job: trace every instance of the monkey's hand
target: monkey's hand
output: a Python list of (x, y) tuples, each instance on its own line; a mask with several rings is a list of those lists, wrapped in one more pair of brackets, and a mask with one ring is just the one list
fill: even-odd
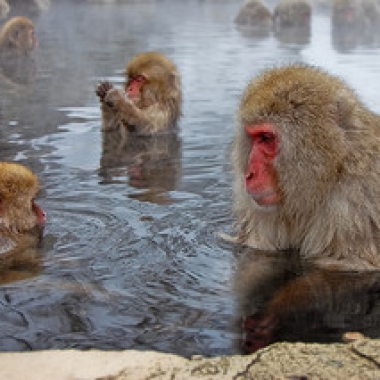
[(272, 315), (268, 314), (269, 315), (258, 313), (253, 315), (245, 317), (243, 321), (243, 342), (242, 346), (243, 350), (247, 353), (253, 353), (260, 349), (265, 347), (274, 342), (276, 337), (278, 325), (276, 318)]
[(109, 82), (107, 81), (103, 81), (105, 82), (100, 82), (96, 89), (96, 94), (100, 99), (100, 101), (104, 101), (104, 99), (108, 92), (112, 89), (113, 89), (113, 85)]
[(120, 111), (120, 110), (124, 105), (127, 99), (126, 98), (121, 90), (113, 88), (112, 88), (107, 91), (107, 92), (104, 97), (103, 102), (105, 104), (110, 108), (115, 111)]

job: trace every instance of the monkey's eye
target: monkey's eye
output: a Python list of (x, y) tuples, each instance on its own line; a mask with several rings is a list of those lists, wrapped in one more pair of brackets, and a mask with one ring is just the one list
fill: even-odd
[(261, 132), (263, 133), (259, 133), (256, 137), (255, 135), (255, 140), (259, 143), (269, 143), (274, 141), (275, 140), (275, 136), (273, 133), (267, 132)]
[(266, 131), (257, 131), (259, 132), (255, 133), (250, 136), (252, 140), (252, 144), (258, 147), (263, 154), (268, 157), (275, 157), (278, 152), (279, 148), (278, 139), (275, 133), (270, 132)]
[(138, 75), (132, 79), (134, 80), (132, 81), (140, 82), (140, 83), (145, 81), (147, 79), (142, 75)]

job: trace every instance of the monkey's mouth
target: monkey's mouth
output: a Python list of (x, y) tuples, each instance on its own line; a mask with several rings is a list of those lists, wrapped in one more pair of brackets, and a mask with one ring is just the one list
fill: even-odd
[(256, 203), (260, 206), (273, 206), (277, 205), (280, 201), (281, 198), (278, 192), (274, 191), (266, 191), (268, 192), (256, 193), (249, 193), (249, 194)]

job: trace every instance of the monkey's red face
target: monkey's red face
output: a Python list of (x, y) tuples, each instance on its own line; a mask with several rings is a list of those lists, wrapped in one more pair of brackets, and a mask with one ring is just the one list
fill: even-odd
[(249, 125), (245, 126), (245, 130), (251, 142), (251, 148), (248, 159), (245, 176), (245, 183), (248, 194), (252, 196), (256, 203), (261, 206), (272, 206), (278, 204), (281, 199), (281, 193), (278, 186), (277, 174), (273, 165), (273, 161), (279, 152), (280, 146), (279, 136), (273, 125), (268, 123)]
[(36, 225), (42, 228), (45, 226), (46, 218), (46, 214), (40, 206), (33, 200), (32, 201), (32, 209), (36, 216)]
[(38, 45), (38, 42), (35, 34), (35, 30), (34, 28), (30, 28), (29, 32), (29, 36), (30, 46), (31, 50), (35, 49)]
[(129, 99), (133, 101), (137, 101), (140, 99), (141, 95), (141, 90), (143, 86), (146, 81), (146, 77), (142, 75), (137, 75), (137, 76), (130, 78), (127, 85), (126, 91)]
[(41, 241), (43, 237), (44, 227), (45, 229), (46, 218), (46, 214), (40, 206), (33, 200), (32, 201), (32, 210), (36, 217), (36, 225), (39, 236), (39, 240)]

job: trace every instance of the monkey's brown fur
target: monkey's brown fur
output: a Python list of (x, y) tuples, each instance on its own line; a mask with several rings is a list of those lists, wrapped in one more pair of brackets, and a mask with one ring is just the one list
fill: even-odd
[[(243, 95), (239, 110), (239, 125), (234, 142), (232, 156), (235, 174), (234, 211), (237, 217), (238, 241), (249, 246), (269, 250), (298, 249), (303, 258), (330, 267), (362, 270), (380, 268), (380, 117), (369, 110), (343, 81), (317, 68), (299, 65), (292, 65), (267, 71), (249, 84)], [(243, 126), (261, 122), (273, 123), (280, 136), (280, 151), (274, 162), (282, 198), (281, 203), (271, 208), (261, 208), (250, 198), (245, 188), (245, 172), (251, 145)]]
[(36, 225), (36, 216), (32, 209), (31, 201), (36, 195), (39, 189), (38, 179), (30, 170), (20, 164), (0, 162), (0, 231), (8, 230), (14, 233), (23, 232), (32, 228)]
[(126, 68), (126, 81), (138, 75), (142, 75), (146, 78), (146, 82), (142, 86), (141, 96), (138, 102), (135, 103), (126, 97), (125, 91), (113, 88), (111, 84), (101, 84), (98, 88), (97, 93), (102, 103), (102, 107), (103, 129), (108, 130), (117, 128), (121, 125), (130, 130), (135, 130), (140, 133), (154, 133), (175, 127), (178, 119), (181, 115), (182, 101), (182, 94), (180, 76), (175, 64), (161, 53), (152, 51), (139, 54), (130, 61)]
[(21, 263), (28, 262), (35, 259), (35, 249), (40, 241), (42, 236), (43, 226), (39, 216), (34, 208), (39, 207), (33, 201), (39, 188), (37, 177), (28, 169), (20, 164), (0, 162), (0, 270), (19, 265)]
[(36, 40), (30, 36), (30, 30), (34, 31), (34, 25), (32, 21), (25, 17), (19, 16), (21, 17), (15, 17), (9, 20), (3, 27), (0, 34), (0, 55), (9, 54), (14, 54), (25, 55), (31, 52), (35, 48), (36, 44)]

